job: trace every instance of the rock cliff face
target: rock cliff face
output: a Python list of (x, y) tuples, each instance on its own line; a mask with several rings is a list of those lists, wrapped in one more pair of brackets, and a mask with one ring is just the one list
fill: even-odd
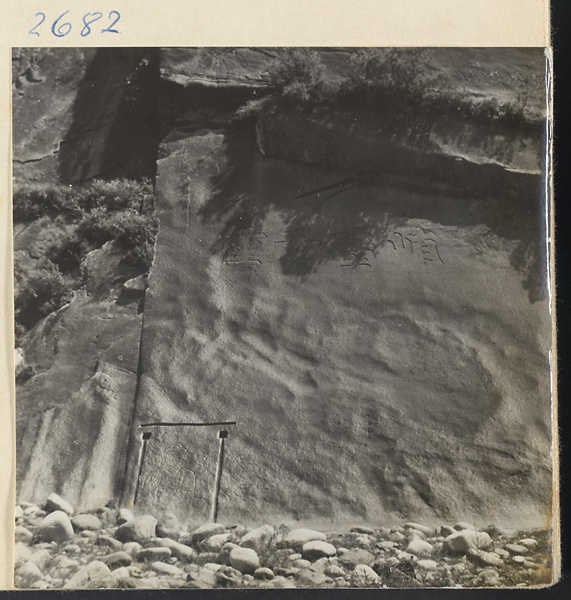
[[(266, 113), (253, 128), (231, 124), (238, 105), (266, 89), (272, 50), (187, 50), (141, 56), (134, 51), (101, 85), (110, 94), (92, 102), (102, 115), (93, 134), (85, 120), (93, 111), (79, 109), (68, 147), (74, 154), (60, 157), (62, 179), (156, 173), (157, 213), (160, 225), (141, 324), (138, 304), (120, 302), (120, 286), (128, 277), (113, 260), (113, 244), (91, 254), (86, 262), (87, 284), (68, 306), (46, 318), (29, 334), (23, 351), (32, 373), (18, 392), (18, 478), (20, 498), (35, 500), (55, 490), (78, 506), (93, 507), (113, 497), (153, 512), (167, 510), (184, 519), (206, 518), (212, 513), (221, 440), (226, 434), (219, 502), (219, 518), (253, 523), (259, 518), (311, 522), (387, 521), (399, 518), (465, 518), (536, 524), (548, 517), (551, 485), (550, 383), (547, 357), (551, 343), (544, 265), (541, 142), (525, 132), (458, 119), (432, 120), (418, 115), (404, 128), (388, 114), (285, 110)], [(134, 97), (133, 122), (146, 123), (140, 131), (117, 113), (130, 97), (125, 78), (135, 77), (144, 59), (150, 74)], [(506, 50), (506, 65), (521, 64), (541, 73), (542, 56)], [(324, 61), (336, 78), (346, 70), (345, 52), (324, 51)], [(83, 89), (101, 57), (93, 56), (77, 89)]]

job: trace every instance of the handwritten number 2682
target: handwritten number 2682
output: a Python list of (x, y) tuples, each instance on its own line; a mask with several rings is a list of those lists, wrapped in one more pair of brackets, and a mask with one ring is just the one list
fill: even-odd
[[(73, 25), (69, 22), (60, 22), (71, 11), (67, 10), (59, 16), (53, 23), (51, 27), (52, 34), (57, 37), (64, 37), (70, 33)], [(87, 37), (92, 31), (92, 25), (103, 17), (102, 13), (97, 11), (93, 13), (86, 13), (83, 17), (83, 27), (80, 32), (81, 37)], [(119, 34), (118, 30), (113, 28), (120, 19), (122, 15), (117, 11), (113, 10), (108, 13), (108, 19), (111, 21), (109, 25), (101, 30), (101, 33), (112, 33)], [(46, 19), (46, 13), (39, 12), (34, 15), (40, 19), (28, 33), (39, 37), (40, 33), (36, 30), (43, 24)]]

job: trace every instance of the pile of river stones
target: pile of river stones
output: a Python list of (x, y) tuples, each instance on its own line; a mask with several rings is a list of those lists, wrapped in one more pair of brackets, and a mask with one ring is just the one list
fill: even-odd
[(166, 515), (159, 519), (149, 514), (134, 516), (130, 510), (105, 507), (91, 513), (74, 514), (73, 506), (53, 493), (42, 507), (24, 501), (15, 508), (15, 587), (27, 589), (145, 588), (226, 588), (407, 587), (480, 587), (541, 585), (551, 582), (551, 555), (547, 530), (511, 531), (492, 526), (481, 531), (466, 523), (430, 527), (411, 522), (389, 528), (353, 527), (346, 531), (321, 532), (311, 529), (264, 525), (253, 528), (209, 522), (191, 530), (181, 527), (174, 516)]

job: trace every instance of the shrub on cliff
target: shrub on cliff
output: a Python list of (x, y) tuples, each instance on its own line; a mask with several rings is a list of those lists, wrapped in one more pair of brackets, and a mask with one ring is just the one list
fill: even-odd
[(74, 283), (71, 278), (62, 274), (56, 265), (48, 259), (42, 259), (37, 262), (33, 268), (25, 272), (16, 269), (15, 276), (16, 283), (15, 308), (16, 333), (20, 336), (34, 325), (37, 321), (58, 309), (72, 299)]

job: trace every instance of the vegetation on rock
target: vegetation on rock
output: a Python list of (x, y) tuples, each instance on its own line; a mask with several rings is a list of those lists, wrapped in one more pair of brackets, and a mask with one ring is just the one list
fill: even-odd
[(137, 268), (143, 273), (149, 270), (153, 257), (154, 243), (158, 225), (154, 212), (154, 193), (152, 183), (147, 180), (137, 181), (122, 179), (109, 181), (94, 180), (85, 185), (71, 186), (60, 184), (32, 184), (16, 189), (13, 196), (13, 214), (15, 223), (27, 223), (46, 218), (46, 226), (51, 226), (58, 230), (45, 254), (31, 266), (15, 263), (15, 306), (16, 336), (18, 340), (41, 319), (70, 301), (74, 289), (81, 287), (82, 281), (80, 265), (87, 253), (115, 239), (124, 252), (123, 263)]

